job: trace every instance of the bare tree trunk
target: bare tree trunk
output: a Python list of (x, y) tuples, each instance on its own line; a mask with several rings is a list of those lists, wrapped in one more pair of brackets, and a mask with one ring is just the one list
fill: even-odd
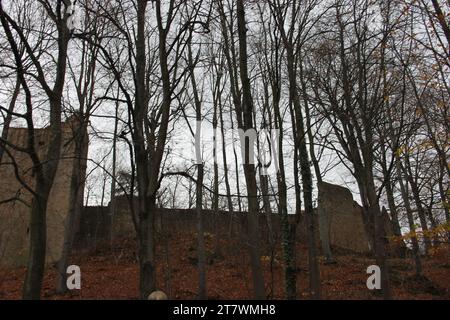
[(321, 202), (323, 197), (323, 191), (321, 187), (321, 182), (318, 182), (317, 187), (318, 185), (318, 209), (317, 207), (318, 212), (319, 228), (320, 237), (322, 248), (322, 252), (325, 257), (325, 264), (331, 264), (336, 263), (332, 255), (330, 241), (330, 225), (329, 220), (330, 218), (324, 208)]
[[(266, 156), (265, 154), (266, 150), (261, 150), (261, 141), (259, 136), (257, 136), (257, 149), (258, 155), (263, 157), (263, 163), (261, 163), (259, 158), (259, 177), (261, 193), (263, 202), (263, 206), (262, 208), (266, 219), (268, 231), (268, 235), (270, 246), (273, 247), (274, 243), (274, 239), (272, 217), (272, 212), (269, 193), (269, 178), (266, 171), (267, 168), (263, 167), (266, 165)], [(264, 113), (268, 111), (266, 105)], [(267, 94), (265, 98), (268, 102), (268, 98)], [(263, 139), (267, 139), (267, 137), (263, 137)], [(256, 124), (256, 117), (254, 120)]]
[(151, 292), (155, 290), (156, 286), (155, 263), (155, 259), (154, 252), (155, 248), (154, 235), (154, 214), (156, 207), (152, 199), (145, 199), (147, 209), (147, 213), (143, 214), (142, 209), (140, 210), (139, 237), (139, 244), (140, 242), (139, 253), (140, 279), (140, 298), (145, 300)]
[[(385, 300), (391, 299), (390, 284), (389, 277), (389, 273), (387, 261), (387, 254), (386, 250), (388, 242), (385, 231), (384, 224), (384, 215), (387, 214), (385, 211), (381, 211), (377, 203), (377, 196), (375, 192), (369, 192), (369, 200), (372, 204), (370, 207), (371, 214), (374, 218), (375, 253), (377, 265), (380, 267), (381, 273), (381, 285), (383, 296)], [(374, 186), (368, 190), (375, 190)]]
[[(55, 18), (57, 51), (55, 78), (53, 88), (49, 87), (37, 58), (20, 27), (4, 10), (0, 1), (0, 19), (17, 66), (17, 74), (25, 93), (25, 101), (27, 110), (26, 119), (28, 130), (28, 143), (27, 148), (33, 163), (36, 183), (31, 206), (30, 229), (30, 249), (26, 275), (24, 283), (23, 294), (23, 299), (40, 299), (41, 289), (45, 266), (46, 252), (46, 211), (50, 192), (56, 173), (60, 156), (61, 144), (61, 127), (62, 97), (65, 80), (67, 61), (67, 52), (70, 35), (67, 25), (67, 14), (62, 12), (63, 6), (58, 7), (57, 18)], [(10, 26), (14, 29), (26, 49), (26, 53), (30, 58), (39, 75), (37, 80), (47, 94), (50, 108), (49, 116), (50, 122), (49, 130), (50, 134), (48, 146), (43, 159), (39, 158), (35, 149), (32, 99), (25, 75), (25, 71), (17, 44), (12, 34)], [(45, 10), (51, 11), (50, 7)]]
[[(14, 111), (15, 106), (18, 96), (20, 92), (20, 80), (18, 75), (17, 77), (15, 87), (9, 105), (3, 124), (3, 127), (1, 139), (4, 141), (7, 141), (9, 132), (10, 125), (12, 120), (12, 114)], [(4, 153), (4, 149), (2, 145), (0, 145), (0, 163), (2, 162), (2, 158)]]
[[(118, 119), (119, 107), (120, 105), (118, 101), (115, 107), (115, 112), (113, 140), (113, 144), (112, 167), (111, 188), (110, 213), (110, 245), (113, 246), (114, 236), (114, 220), (116, 212), (116, 187), (117, 165), (117, 147), (118, 127), (119, 117)], [(131, 194), (132, 201), (134, 201), (134, 194), (132, 189)], [(133, 217), (134, 215), (133, 211), (132, 213)], [(137, 230), (136, 225), (135, 228)], [(119, 98), (119, 92), (118, 95)]]
[(67, 272), (68, 263), (76, 230), (76, 223), (80, 214), (83, 198), (82, 200), (85, 175), (85, 169), (83, 164), (86, 157), (87, 145), (88, 144), (86, 132), (87, 130), (87, 122), (82, 117), (68, 124), (74, 126), (71, 129), (75, 136), (75, 148), (74, 153), (77, 157), (74, 161), (72, 167), (70, 190), (70, 207), (66, 219), (64, 227), (64, 239), (61, 257), (57, 263), (58, 274), (56, 291), (61, 294), (67, 291), (66, 281), (67, 279)]
[[(57, 263), (58, 271), (56, 290), (59, 294), (67, 291), (66, 282), (67, 275), (66, 273), (72, 248), (72, 245), (83, 202), (84, 187), (86, 172), (85, 162), (87, 157), (88, 143), (87, 129), (93, 105), (96, 77), (96, 66), (98, 54), (98, 49), (93, 46), (87, 44), (87, 42), (83, 42), (81, 52), (81, 70), (79, 76), (72, 74), (75, 83), (79, 106), (79, 110), (68, 118), (66, 125), (70, 131), (75, 146), (73, 151), (75, 158), (72, 166), (70, 196), (70, 207), (65, 222), (64, 239), (61, 257)], [(113, 186), (115, 183), (115, 164), (113, 164)], [(113, 163), (115, 161), (115, 136), (114, 137)], [(117, 115), (118, 103), (116, 103), (116, 126), (117, 124)], [(115, 128), (115, 135), (116, 135), (117, 128)], [(110, 196), (113, 198), (113, 191)]]
[[(157, 159), (149, 160), (144, 135), (144, 124), (147, 113), (146, 70), (146, 39), (145, 32), (147, 1), (143, 0), (137, 0), (137, 25), (136, 56), (135, 111), (134, 120), (136, 128), (133, 139), (136, 158), (138, 189), (139, 234), (139, 257), (140, 275), (139, 290), (141, 299), (147, 299), (148, 295), (156, 289), (154, 225), (156, 204), (156, 187), (150, 180), (156, 173), (156, 180), (159, 172), (159, 165), (156, 169)], [(160, 31), (159, 38), (160, 63), (162, 71), (167, 65), (165, 51), (165, 38)], [(168, 102), (168, 93), (164, 92), (163, 108)], [(166, 73), (162, 72), (162, 76), (164, 84), (168, 81)], [(164, 150), (158, 150), (161, 154)], [(148, 161), (152, 162), (150, 166)]]
[[(273, 100), (274, 110), (277, 125), (276, 128), (279, 129), (280, 134), (278, 138), (278, 158), (279, 170), (277, 173), (277, 178), (279, 198), (279, 212), (281, 221), (282, 235), (282, 241), (284, 265), (284, 275), (285, 295), (287, 300), (295, 300), (297, 297), (297, 276), (296, 253), (296, 231), (299, 218), (301, 214), (300, 210), (296, 210), (294, 223), (290, 223), (287, 208), (287, 190), (285, 174), (285, 170), (283, 148), (283, 120), (281, 115), (279, 106), (280, 90), (276, 90)], [(294, 177), (297, 177), (298, 170), (297, 167), (297, 152), (295, 151), (294, 162)], [(296, 183), (296, 194), (300, 197), (298, 188)], [(297, 200), (297, 207), (300, 205)]]
[[(443, 183), (444, 175), (445, 173), (443, 168), (440, 168), (440, 174), (438, 182), (440, 196), (443, 207), (445, 214), (446, 222), (450, 227), (450, 215), (449, 208), (450, 204), (448, 194), (448, 188), (444, 187), (444, 181)], [(447, 232), (447, 241), (450, 242), (450, 230), (448, 231)]]
[(416, 272), (418, 275), (422, 273), (422, 266), (421, 261), (418, 241), (417, 236), (415, 232), (415, 224), (411, 207), (409, 199), (409, 195), (406, 187), (403, 181), (402, 177), (402, 173), (400, 161), (399, 157), (397, 155), (396, 160), (396, 167), (397, 177), (400, 187), (401, 194), (404, 202), (405, 208), (407, 215), (409, 227), (409, 230), (411, 234), (411, 239), (413, 248), (413, 252), (415, 264)]
[(394, 233), (395, 236), (400, 236), (402, 235), (400, 226), (398, 218), (398, 214), (396, 205), (395, 203), (391, 180), (390, 178), (385, 178), (386, 180), (385, 186), (386, 190), (386, 194), (390, 211), (391, 220), (392, 226)]
[[(306, 129), (309, 142), (309, 153), (314, 169), (318, 186), (322, 181), (322, 175), (320, 170), (319, 161), (317, 160), (314, 148), (314, 138), (312, 133), (311, 122), (311, 118), (309, 106), (309, 99), (307, 93), (307, 88), (303, 71), (303, 61), (299, 61), (300, 71), (300, 81), (302, 90), (302, 94), (305, 107), (305, 111), (306, 121), (307, 128)], [(323, 254), (325, 257), (325, 263), (331, 264), (335, 262), (331, 250), (329, 235), (329, 226), (327, 212), (318, 208), (319, 233), (322, 247)]]
[(405, 259), (406, 253), (406, 246), (403, 240), (401, 239), (402, 235), (400, 224), (398, 218), (398, 212), (396, 204), (395, 204), (393, 187), (392, 182), (392, 174), (390, 169), (389, 171), (386, 159), (386, 151), (385, 142), (383, 138), (380, 142), (381, 148), (381, 164), (383, 176), (385, 183), (385, 191), (388, 202), (389, 209), (390, 213), (390, 221), (394, 235), (399, 238), (398, 242), (400, 243), (396, 246), (395, 250), (398, 256)]
[(230, 220), (229, 233), (231, 237), (234, 217), (234, 210), (233, 203), (231, 195), (231, 190), (229, 180), (229, 172), (227, 158), (225, 135), (225, 130), (224, 126), (223, 113), (221, 100), (221, 96), (219, 93), (218, 97), (218, 101), (219, 117), (221, 130), (222, 148), (222, 154), (224, 169), (224, 174), (226, 190), (228, 210), (230, 215)]
[[(214, 253), (217, 257), (221, 255), (220, 248), (220, 232), (221, 228), (220, 224), (219, 207), (219, 178), (218, 174), (217, 151), (217, 126), (218, 122), (217, 115), (217, 105), (215, 102), (214, 106), (213, 119), (213, 133), (214, 131), (213, 137), (214, 141), (213, 154), (214, 169), (213, 167), (214, 175), (214, 184), (213, 191), (214, 189), (213, 200), (213, 209), (215, 217), (215, 236)], [(219, 91), (217, 94), (220, 95)]]
[[(305, 207), (305, 217), (306, 231), (308, 246), (309, 268), (310, 292), (312, 298), (316, 299), (320, 299), (321, 295), (320, 288), (320, 275), (317, 256), (316, 241), (315, 242), (316, 227), (314, 221), (314, 215), (312, 195), (313, 187), (312, 176), (306, 140), (307, 132), (305, 128), (303, 112), (301, 106), (297, 77), (297, 68), (298, 66), (295, 53), (298, 49), (299, 43), (295, 42), (292, 32), (295, 28), (296, 19), (294, 15), (288, 25), (291, 28), (286, 32), (285, 27), (286, 21), (281, 7), (275, 6), (272, 10), (278, 28), (280, 32), (283, 44), (286, 51), (287, 69), (289, 84), (289, 99), (293, 106), (293, 111), (291, 115), (295, 124), (293, 128), (296, 132), (297, 150), (300, 163), (300, 174), (302, 178), (304, 209)], [(295, 6), (291, 9), (296, 11), (301, 9)]]
[[(265, 293), (264, 278), (262, 272), (260, 257), (258, 223), (258, 207), (257, 194), (256, 173), (254, 164), (252, 164), (253, 159), (243, 159), (244, 163), (244, 172), (247, 186), (248, 206), (248, 232), (249, 250), (251, 263), (253, 284), (254, 296), (257, 299), (266, 299)], [(253, 129), (252, 117), (253, 109), (253, 104), (249, 78), (248, 74), (247, 57), (247, 48), (245, 12), (243, 0), (237, 0), (237, 14), (239, 42), (239, 59), (240, 71), (243, 95), (243, 130)], [(245, 157), (249, 158), (250, 143), (245, 143)]]
[(431, 241), (428, 235), (428, 227), (425, 212), (420, 198), (420, 194), (418, 186), (412, 175), (411, 169), (408, 157), (406, 154), (405, 161), (405, 166), (401, 166), (405, 175), (405, 176), (409, 183), (413, 196), (416, 205), (417, 211), (423, 234), (426, 254), (430, 250), (432, 246)]
[[(240, 184), (239, 171), (240, 173), (239, 167), (237, 154), (235, 146), (234, 135), (233, 136), (233, 143), (232, 141), (233, 149), (234, 161), (235, 169), (236, 175), (235, 173), (236, 183), (236, 189), (238, 205), (238, 212), (241, 214), (243, 212), (242, 205), (240, 188)], [(234, 132), (234, 128), (232, 115), (230, 114), (231, 126), (231, 131)], [(231, 109), (230, 112), (231, 113)]]
[(51, 123), (50, 128), (51, 136), (48, 149), (46, 155), (47, 164), (40, 164), (42, 172), (37, 179), (35, 188), (36, 192), (33, 199), (31, 208), (30, 231), (30, 250), (26, 276), (23, 291), (23, 298), (27, 300), (32, 299), (40, 299), (41, 289), (45, 266), (46, 252), (46, 238), (47, 232), (46, 217), (46, 213), (49, 195), (55, 177), (60, 155), (61, 145), (61, 94), (59, 98), (51, 102)]
[[(298, 133), (297, 134), (301, 136), (299, 144), (299, 156), (303, 189), (303, 193), (305, 210), (305, 221), (307, 230), (308, 246), (310, 286), (311, 296), (315, 299), (320, 299), (321, 295), (320, 288), (320, 274), (318, 264), (315, 238), (316, 230), (314, 219), (314, 214), (312, 200), (312, 177), (309, 165), (309, 162), (306, 144), (304, 136), (305, 135), (305, 131), (303, 127), (303, 120), (300, 109), (300, 105), (298, 105), (295, 111), (296, 115), (296, 121)], [(294, 101), (294, 107), (295, 105), (295, 99)]]
[(301, 220), (304, 221), (304, 215), (302, 211), (302, 197), (301, 192), (299, 160), (297, 132), (295, 128), (295, 121), (294, 110), (291, 101), (289, 104), (293, 133), (294, 144), (293, 169), (295, 192), (295, 214), (290, 220), (287, 211), (287, 197), (286, 200), (286, 216), (282, 217), (283, 239), (284, 245), (285, 267), (286, 294), (289, 299), (295, 299), (298, 297), (297, 286), (297, 275), (298, 271), (297, 262), (297, 228)]
[[(198, 297), (201, 301), (207, 298), (206, 279), (206, 253), (204, 233), (204, 222), (202, 204), (203, 206), (203, 190), (204, 166), (202, 160), (202, 156), (200, 146), (196, 146), (197, 170), (196, 195), (196, 206), (198, 229), (197, 227), (198, 237), (198, 247), (197, 251), (198, 257), (198, 270), (199, 288)], [(202, 107), (197, 88), (195, 73), (195, 66), (192, 55), (192, 49), (191, 45), (192, 35), (190, 35), (188, 46), (188, 58), (190, 74), (190, 78), (193, 92), (196, 116), (196, 137), (201, 137)], [(218, 202), (218, 171), (216, 159), (216, 147), (214, 144), (214, 196), (213, 205), (216, 218), (217, 220)], [(214, 118), (213, 122), (214, 134), (214, 140), (217, 126), (216, 112), (217, 108), (216, 104), (214, 104)], [(216, 231), (216, 237), (218, 238), (217, 229)], [(195, 140), (198, 144), (198, 139)]]
[[(232, 25), (230, 27), (230, 36), (229, 33), (228, 26), (226, 20), (226, 14), (224, 10), (224, 2), (220, 0), (217, 3), (217, 7), (220, 17), (221, 30), (224, 41), (223, 51), (226, 59), (226, 63), (230, 79), (230, 88), (233, 104), (235, 108), (238, 127), (242, 122), (242, 115), (241, 96), (238, 81), (238, 65), (235, 50)], [(235, 146), (234, 125), (232, 112), (232, 108), (230, 108), (230, 114), (231, 132), (233, 133), (232, 142), (234, 159), (235, 171), (236, 187), (238, 206), (238, 212), (242, 213), (243, 209), (242, 207), (240, 187), (239, 170), (238, 160)], [(241, 227), (243, 227), (243, 223), (241, 223)]]
[(33, 200), (31, 211), (30, 227), (30, 248), (25, 281), (23, 291), (23, 300), (40, 299), (40, 296), (45, 267), (46, 245), (46, 212), (48, 199), (48, 195), (50, 192), (48, 185), (41, 181), (36, 184), (37, 192)]
[(196, 194), (196, 208), (198, 224), (198, 254), (199, 284), (199, 288), (198, 297), (201, 301), (207, 298), (206, 283), (206, 253), (204, 235), (204, 228), (202, 203), (203, 185), (203, 163), (196, 166), (198, 171), (197, 173)]
[(286, 43), (287, 46), (289, 81), (290, 98), (293, 103), (297, 138), (298, 142), (298, 148), (300, 165), (302, 181), (305, 212), (305, 219), (308, 243), (309, 268), (310, 284), (310, 288), (311, 296), (315, 299), (320, 299), (320, 277), (318, 265), (316, 248), (314, 215), (312, 199), (312, 176), (310, 167), (306, 141), (306, 132), (303, 121), (304, 121), (299, 98), (297, 84), (293, 51), (289, 44)]
[(260, 176), (259, 174), (261, 191), (263, 202), (263, 211), (266, 215), (270, 217), (272, 214), (271, 204), (270, 200), (269, 191), (269, 184), (268, 175), (266, 174), (261, 173), (261, 167), (260, 170)]

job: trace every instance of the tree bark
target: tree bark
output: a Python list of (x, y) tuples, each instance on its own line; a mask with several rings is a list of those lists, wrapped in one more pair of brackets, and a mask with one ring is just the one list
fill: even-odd
[[(15, 106), (18, 96), (20, 92), (20, 79), (18, 75), (17, 77), (15, 87), (9, 105), (8, 110), (5, 117), (2, 130), (2, 134), (1, 138), (3, 141), (7, 141), (9, 132), (10, 125), (12, 120), (12, 114), (14, 111)], [(0, 162), (1, 164), (4, 152), (4, 148), (1, 144), (0, 147)]]
[[(248, 212), (248, 242), (252, 273), (254, 296), (257, 299), (266, 299), (264, 280), (262, 272), (259, 247), (258, 216), (258, 211), (257, 190), (255, 166), (252, 159), (247, 159), (249, 156), (250, 143), (245, 143), (245, 147), (244, 172), (247, 186)], [(247, 48), (245, 12), (243, 0), (237, 0), (237, 14), (239, 42), (239, 56), (240, 74), (242, 86), (243, 98), (243, 124), (242, 128), (245, 130), (253, 129), (252, 117), (253, 105), (247, 62)]]
[(422, 265), (421, 261), (418, 241), (417, 236), (415, 232), (415, 224), (412, 211), (408, 192), (402, 178), (402, 173), (400, 160), (397, 155), (395, 162), (396, 166), (397, 177), (400, 187), (401, 194), (403, 199), (408, 220), (410, 235), (411, 233), (411, 240), (413, 248), (413, 252), (415, 264), (416, 272), (418, 275), (422, 273)]
[(74, 135), (75, 148), (74, 153), (76, 158), (73, 161), (70, 185), (70, 206), (64, 224), (64, 239), (61, 257), (57, 263), (58, 274), (56, 291), (61, 294), (67, 291), (66, 281), (67, 279), (67, 271), (68, 263), (76, 230), (76, 224), (82, 208), (83, 200), (82, 198), (83, 192), (85, 172), (84, 161), (86, 157), (87, 145), (87, 122), (82, 118), (66, 124), (72, 126), (71, 131)]
[(203, 184), (203, 164), (198, 164), (197, 167), (198, 172), (197, 172), (196, 195), (196, 208), (198, 224), (198, 270), (199, 288), (198, 297), (201, 301), (207, 298), (206, 279), (206, 253), (204, 235), (204, 224), (202, 204)]
[(417, 183), (413, 177), (409, 161), (408, 154), (405, 157), (405, 165), (407, 166), (402, 165), (401, 168), (402, 168), (406, 178), (408, 180), (413, 196), (416, 206), (417, 211), (423, 234), (424, 241), (425, 247), (426, 254), (431, 249), (432, 245), (431, 241), (428, 235), (428, 225), (426, 219), (426, 215), (420, 197), (420, 192)]

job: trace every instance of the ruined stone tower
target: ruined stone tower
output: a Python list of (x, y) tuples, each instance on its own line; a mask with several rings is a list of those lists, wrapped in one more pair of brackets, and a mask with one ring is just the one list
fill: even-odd
[[(324, 231), (331, 245), (337, 247), (342, 248), (361, 253), (371, 253), (370, 243), (363, 220), (363, 209), (358, 203), (353, 200), (353, 196), (350, 190), (344, 187), (325, 182), (321, 182), (318, 186), (319, 197), (318, 198), (318, 210), (321, 210), (325, 217)], [(384, 218), (384, 230), (389, 238), (393, 234), (391, 224), (387, 215)]]
[[(31, 193), (20, 183), (19, 179), (34, 189), (34, 180), (31, 160), (28, 154), (8, 147), (0, 164), (0, 266), (23, 266), (27, 262), (29, 247), (29, 228)], [(73, 115), (62, 124), (62, 139), (61, 154), (55, 179), (49, 198), (47, 213), (47, 239), (46, 262), (51, 263), (58, 261), (61, 255), (64, 240), (65, 222), (69, 211), (71, 194), (74, 190), (71, 186), (71, 175), (78, 175), (85, 176), (86, 160), (82, 161), (81, 169), (75, 162), (79, 160), (75, 158), (75, 144), (74, 135), (84, 134), (87, 141), (87, 132), (79, 132), (79, 122)], [(27, 144), (28, 128), (9, 128), (8, 142), (15, 146), (24, 148)], [(40, 129), (35, 129), (35, 142), (39, 157), (42, 159), (46, 151), (50, 133), (47, 127)], [(83, 200), (83, 194), (84, 184), (79, 189), (77, 201), (81, 207)], [(81, 155), (81, 159), (87, 159), (87, 142)]]
[(318, 210), (322, 210), (326, 217), (326, 223), (324, 231), (328, 237), (331, 245), (334, 246), (351, 250), (356, 252), (365, 253), (370, 252), (369, 242), (364, 228), (362, 207), (357, 204), (353, 199), (351, 191), (344, 187), (324, 182), (319, 183), (319, 193)]

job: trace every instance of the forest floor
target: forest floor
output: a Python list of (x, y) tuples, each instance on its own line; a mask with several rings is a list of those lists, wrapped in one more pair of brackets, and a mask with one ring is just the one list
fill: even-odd
[[(109, 245), (100, 246), (89, 252), (75, 252), (70, 263), (81, 266), (81, 290), (76, 290), (64, 295), (57, 295), (54, 290), (56, 282), (56, 271), (54, 267), (47, 267), (43, 285), (43, 299), (138, 299), (138, 289), (139, 269), (136, 257), (136, 242), (131, 239), (120, 239)], [(221, 254), (211, 254), (217, 243), (212, 234), (207, 233), (208, 264), (207, 269), (207, 290), (209, 299), (248, 299), (252, 297), (251, 288), (251, 276), (247, 252), (241, 242), (221, 239), (218, 244)], [(422, 277), (415, 277), (412, 259), (389, 259), (390, 275), (393, 297), (397, 299), (450, 299), (450, 247), (444, 246), (434, 251), (432, 256), (423, 259), (424, 272)], [(177, 232), (176, 236), (160, 240), (157, 249), (157, 263), (158, 286), (173, 299), (195, 299), (197, 290), (196, 243), (196, 233)], [(321, 258), (320, 264), (322, 295), (324, 299), (381, 299), (379, 292), (367, 290), (366, 281), (369, 275), (365, 272), (368, 266), (374, 264), (374, 260), (365, 256), (342, 252), (336, 252), (336, 264), (326, 265)], [(265, 253), (262, 257), (262, 261), (266, 283), (266, 291), (271, 299), (282, 299), (284, 294), (283, 285), (282, 255), (280, 247), (273, 250), (274, 254), (270, 255), (268, 248), (264, 248)], [(25, 272), (24, 268), (0, 270), (0, 299), (20, 299)], [(300, 299), (308, 299), (307, 289), (308, 283), (307, 248), (300, 244), (297, 249), (298, 271), (297, 284)]]

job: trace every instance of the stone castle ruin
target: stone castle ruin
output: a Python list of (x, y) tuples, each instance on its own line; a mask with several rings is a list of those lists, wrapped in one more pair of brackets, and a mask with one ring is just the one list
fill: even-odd
[[(338, 185), (322, 182), (319, 186), (319, 199), (316, 213), (322, 210), (326, 217), (326, 225), (322, 226), (324, 232), (328, 237), (331, 247), (344, 249), (355, 253), (366, 254), (371, 252), (370, 243), (366, 233), (363, 218), (363, 208), (354, 200), (350, 190)], [(115, 206), (113, 211), (110, 204), (106, 207), (99, 206), (85, 207), (80, 222), (79, 231), (76, 236), (76, 244), (79, 249), (95, 247), (97, 243), (116, 238), (125, 238), (135, 234), (135, 227), (133, 223), (129, 200), (124, 195), (115, 198)], [(197, 215), (195, 209), (175, 209), (157, 208), (155, 213), (156, 225), (157, 230), (170, 230), (174, 232), (178, 230), (197, 230)], [(215, 212), (211, 210), (203, 209), (205, 231), (215, 233), (217, 224), (223, 228), (229, 230), (231, 224), (240, 224), (239, 216), (246, 213), (235, 212), (232, 217), (228, 211)], [(267, 231), (267, 214), (260, 212), (260, 232)], [(272, 229), (279, 230), (280, 220), (276, 213), (271, 216)], [(298, 231), (299, 239), (305, 239), (304, 228), (299, 226)], [(388, 235), (392, 235), (389, 222), (387, 220), (385, 226)], [(320, 247), (320, 237), (318, 233), (316, 236), (318, 247)], [(318, 228), (319, 226), (318, 219), (316, 219)]]
[[(13, 164), (15, 161), (21, 179), (33, 187), (32, 163), (27, 154), (13, 150), (9, 150), (14, 161), (5, 154), (0, 165), (0, 266), (25, 266), (28, 257), (29, 237), (29, 223), (31, 195), (17, 180)], [(338, 247), (360, 253), (370, 253), (370, 247), (364, 226), (361, 207), (353, 199), (351, 192), (346, 188), (328, 183), (319, 183), (318, 211), (325, 212), (326, 220), (325, 225), (321, 224), (323, 234), (327, 235), (332, 247)], [(64, 242), (65, 226), (70, 207), (70, 196), (72, 192), (71, 178), (74, 174), (86, 176), (86, 160), (81, 172), (74, 171), (74, 144), (73, 140), (75, 124), (70, 118), (63, 125), (62, 157), (59, 163), (56, 178), (51, 191), (47, 212), (47, 263), (55, 263), (60, 259)], [(103, 240), (134, 236), (135, 232), (129, 203), (125, 197), (117, 197), (115, 203), (114, 211), (109, 207), (83, 207), (75, 228), (75, 248), (86, 249)], [(157, 228), (172, 230), (183, 229), (196, 230), (196, 210), (178, 209), (156, 209)], [(217, 222), (226, 227), (232, 218), (228, 212), (223, 212), (218, 216), (205, 210), (205, 227), (212, 229)], [(10, 128), (8, 142), (18, 146), (26, 146), (27, 128)], [(49, 133), (47, 128), (36, 130), (36, 143), (41, 157), (45, 151)], [(83, 192), (78, 192), (77, 205), (82, 206), (83, 200)], [(81, 157), (87, 159), (87, 145)], [(261, 213), (261, 225), (267, 220)], [(274, 221), (278, 220), (274, 213)]]
[[(0, 265), (13, 266), (23, 266), (27, 262), (29, 247), (29, 229), (31, 194), (18, 180), (15, 171), (15, 163), (17, 167), (17, 174), (22, 181), (32, 188), (34, 187), (33, 164), (28, 154), (7, 146), (7, 151), (3, 155), (0, 165)], [(71, 176), (76, 175), (85, 175), (85, 165), (79, 173), (74, 164), (75, 160), (75, 145), (74, 140), (75, 130), (79, 130), (78, 120), (72, 117), (62, 124), (62, 152), (54, 182), (50, 193), (47, 211), (47, 242), (46, 259), (47, 263), (53, 263), (59, 260), (61, 256), (64, 239), (66, 219), (71, 205), (70, 196), (73, 191), (71, 187)], [(27, 146), (28, 128), (14, 128), (10, 127), (7, 139), (10, 144), (23, 148)], [(35, 129), (35, 141), (38, 155), (42, 160), (46, 151), (50, 133), (48, 128)], [(81, 208), (83, 202), (83, 191), (85, 186), (81, 185), (77, 200)], [(87, 159), (87, 146), (83, 151), (82, 158)]]
[(370, 251), (369, 241), (366, 234), (363, 219), (363, 210), (361, 206), (353, 200), (353, 196), (350, 190), (341, 186), (324, 182), (320, 182), (318, 186), (319, 197), (318, 202), (318, 210), (324, 212), (326, 225), (323, 232), (328, 239), (331, 245), (361, 253), (366, 253)]

